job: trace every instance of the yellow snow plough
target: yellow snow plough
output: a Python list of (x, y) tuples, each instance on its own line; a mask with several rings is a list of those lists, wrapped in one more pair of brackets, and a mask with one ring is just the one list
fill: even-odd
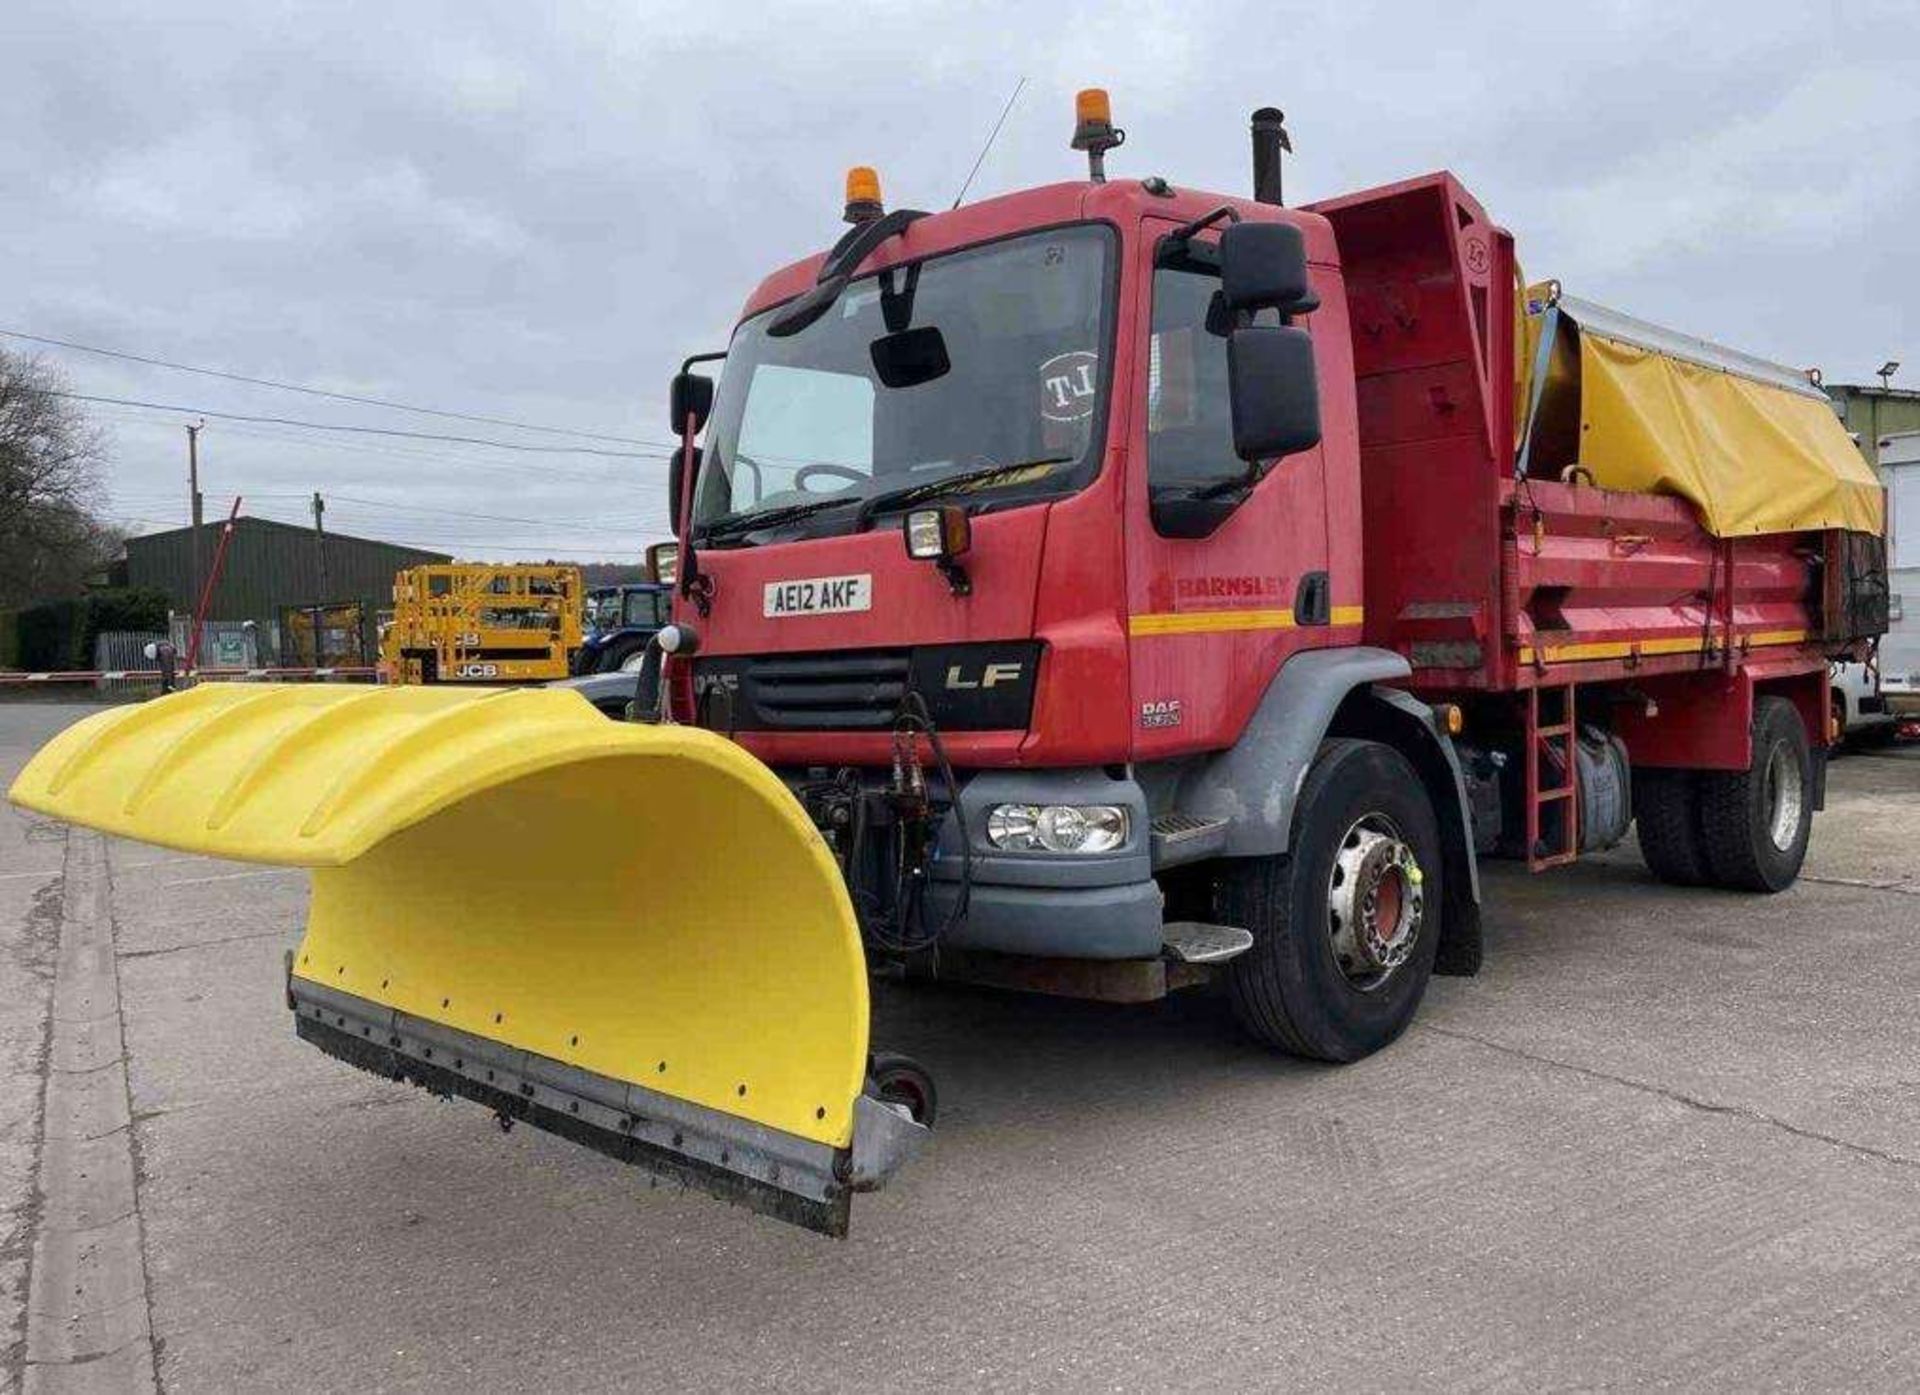
[[(106, 711), (70, 727), (33, 758), (9, 793), (19, 805), (121, 836), (197, 854), (313, 869), (309, 926), (288, 964), (286, 994), (302, 1038), (353, 1064), (494, 1109), (815, 1230), (845, 1233), (850, 1192), (874, 1187), (916, 1148), (926, 1129), (869, 1091), (867, 972), (850, 899), (832, 855), (791, 794), (766, 767), (723, 738), (694, 728), (610, 722), (572, 691), (207, 685), (143, 705)], [(553, 879), (524, 875), (527, 865), (571, 868), (565, 912), (556, 916)], [(674, 858), (631, 856), (635, 848), (670, 848)]]

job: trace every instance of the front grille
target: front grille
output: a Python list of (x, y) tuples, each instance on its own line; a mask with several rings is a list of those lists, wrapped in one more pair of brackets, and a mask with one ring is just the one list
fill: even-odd
[(700, 725), (723, 730), (837, 729), (842, 730), (884, 729), (891, 725), (907, 692), (911, 660), (907, 650), (876, 650), (829, 654), (767, 656), (697, 661), (694, 681), (700, 705)]
[(937, 726), (944, 730), (1024, 729), (1029, 719), (1040, 646), (1030, 641), (812, 653), (697, 658), (694, 665), (697, 724), (718, 731), (836, 730), (843, 731), (886, 730), (894, 724), (909, 693), (918, 693)]

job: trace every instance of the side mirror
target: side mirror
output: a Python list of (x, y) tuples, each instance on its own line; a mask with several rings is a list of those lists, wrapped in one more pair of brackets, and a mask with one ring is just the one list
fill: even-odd
[(670, 585), (677, 581), (678, 544), (674, 541), (650, 544), (645, 553), (646, 569), (651, 580)]
[[(676, 538), (680, 535), (683, 507), (685, 455), (681, 450), (675, 449), (670, 455), (668, 487), (670, 528)], [(695, 446), (692, 453), (696, 479), (703, 458), (702, 448)]]
[(1223, 296), (1232, 311), (1249, 313), (1272, 308), (1285, 315), (1316, 309), (1318, 302), (1310, 290), (1304, 237), (1298, 228), (1288, 223), (1239, 221), (1224, 229), (1219, 244)]
[(693, 428), (696, 434), (704, 426), (711, 411), (714, 394), (714, 382), (711, 378), (688, 372), (681, 372), (673, 378), (670, 390), (670, 432), (677, 439), (685, 429), (687, 417), (691, 415), (694, 420)]
[(1250, 326), (1234, 329), (1227, 344), (1231, 419), (1236, 454), (1250, 464), (1311, 449), (1322, 440), (1316, 371), (1311, 340), (1306, 331), (1290, 326)]

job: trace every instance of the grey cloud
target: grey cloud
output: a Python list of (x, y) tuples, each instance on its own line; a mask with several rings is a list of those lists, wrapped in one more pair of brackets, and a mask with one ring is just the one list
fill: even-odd
[[(721, 342), (738, 305), (762, 274), (835, 236), (839, 176), (849, 163), (877, 164), (894, 203), (945, 205), (1017, 77), (1031, 82), (973, 196), (1075, 175), (1066, 142), (1075, 87), (1107, 84), (1131, 137), (1114, 168), (1202, 187), (1245, 188), (1245, 112), (1268, 101), (1286, 107), (1298, 149), (1289, 189), (1307, 199), (1450, 165), (1518, 236), (1526, 266), (1601, 300), (1769, 355), (1857, 380), (1890, 354), (1920, 362), (1912, 265), (1920, 211), (1920, 25), (1911, 5), (1454, 4), (932, 5), (119, 4), (12, 0), (0, 55), (0, 230), (10, 271), (0, 324), (345, 390), (661, 440), (663, 383), (682, 354)], [(581, 555), (633, 554), (659, 528), (661, 464), (578, 457), (527, 465), (457, 446), (332, 449), (216, 423), (208, 432), (209, 494), (249, 489), (265, 512), (293, 516), (312, 487), (427, 507), (592, 522), (602, 533), (339, 509), (393, 535), (490, 543), (575, 542)], [(433, 423), (107, 362), (63, 357), (82, 390), (237, 410), (433, 429)], [(178, 516), (179, 427), (139, 413), (104, 413), (116, 436), (115, 503), (130, 517)]]

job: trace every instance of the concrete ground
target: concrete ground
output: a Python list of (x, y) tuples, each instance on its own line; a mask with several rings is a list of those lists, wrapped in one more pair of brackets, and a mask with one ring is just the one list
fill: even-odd
[[(882, 1194), (857, 1199), (851, 1240), (834, 1243), (688, 1193), (526, 1128), (503, 1136), (483, 1112), (355, 1073), (295, 1041), (281, 999), (281, 960), (303, 918), (303, 875), (186, 858), (0, 813), (0, 1325), (6, 1379), (37, 1388), (277, 1389), (711, 1388), (1638, 1387), (1916, 1389), (1920, 1372), (1920, 748), (1840, 760), (1803, 883), (1772, 899), (1662, 888), (1645, 875), (1632, 845), (1545, 879), (1489, 869), (1489, 966), (1476, 980), (1438, 980), (1407, 1039), (1365, 1063), (1336, 1070), (1274, 1058), (1241, 1042), (1205, 997), (1123, 1009), (962, 991), (881, 990), (876, 1039), (928, 1061), (942, 1085), (942, 1121), (931, 1150)], [(0, 707), (0, 779), (76, 710)]]

